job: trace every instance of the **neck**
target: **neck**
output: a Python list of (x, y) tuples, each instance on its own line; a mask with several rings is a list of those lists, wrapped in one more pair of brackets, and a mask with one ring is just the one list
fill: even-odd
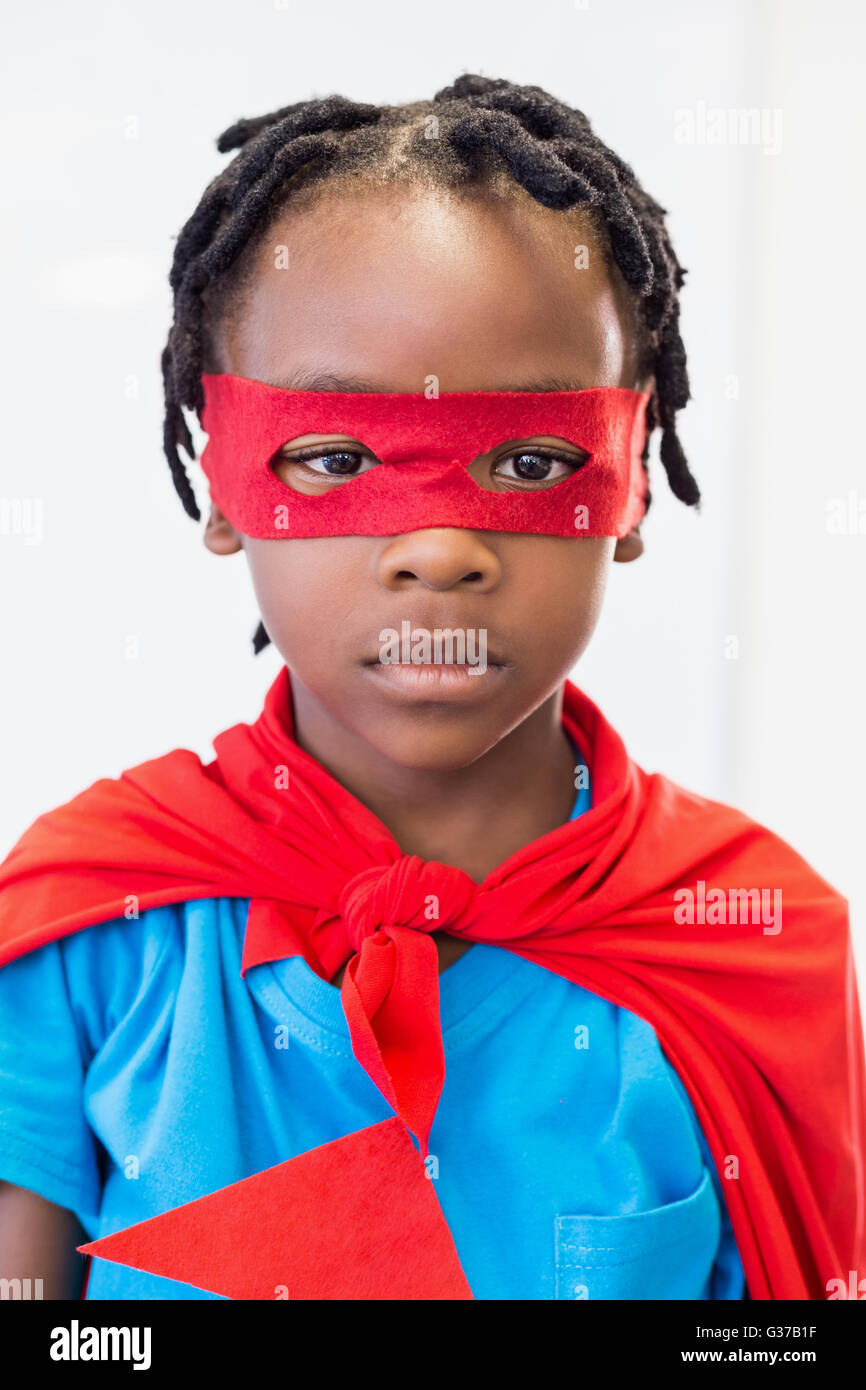
[(293, 677), (292, 686), (295, 735), (298, 744), (380, 819), (406, 854), (457, 866), (479, 883), (512, 853), (568, 821), (575, 800), (573, 748), (562, 727), (562, 686), (500, 742), (468, 766), (445, 771), (411, 768), (395, 764), (344, 724), (337, 722), (304, 685)]

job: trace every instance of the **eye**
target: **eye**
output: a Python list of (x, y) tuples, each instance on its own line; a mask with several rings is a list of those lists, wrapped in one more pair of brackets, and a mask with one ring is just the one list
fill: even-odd
[(365, 459), (361, 453), (351, 450), (329, 450), (320, 454), (314, 453), (305, 453), (285, 460), (291, 462), (303, 462), (312, 471), (318, 474), (337, 477), (354, 476), (375, 465), (374, 461)]
[(491, 470), (491, 479), (526, 487), (549, 486), (570, 476), (585, 463), (589, 455), (582, 451), (571, 454), (559, 450), (535, 446), (514, 451), (496, 461)]
[(369, 471), (378, 464), (378, 460), (361, 448), (324, 444), (295, 449), (285, 448), (275, 456), (272, 467), (283, 482), (301, 491), (320, 491), (347, 481)]

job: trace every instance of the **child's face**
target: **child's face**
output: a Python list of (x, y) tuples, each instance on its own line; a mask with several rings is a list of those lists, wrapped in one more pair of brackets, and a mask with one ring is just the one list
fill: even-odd
[[(420, 392), (433, 374), (440, 392), (545, 389), (542, 382), (652, 389), (638, 378), (627, 291), (617, 271), (614, 279), (588, 229), (573, 217), (541, 208), (532, 200), (472, 199), (403, 188), (325, 196), (282, 217), (264, 240), (240, 311), (222, 326), (214, 369), (280, 386), (313, 389), (344, 389), (327, 378), (361, 379), (377, 392)], [(496, 744), (556, 691), (586, 647), (599, 617), (610, 561), (640, 554), (640, 538), (569, 538), (436, 527), (396, 536), (262, 540), (241, 535), (213, 508), (204, 539), (214, 553), (245, 551), (266, 630), (292, 672), (295, 696), (397, 765), (444, 770), (467, 766)], [(482, 674), (377, 664), (383, 629), (400, 630), (404, 621), (413, 629), (462, 629), (486, 632), (487, 670)], [(503, 461), (533, 444), (562, 445), (565, 458), (576, 451), (566, 441), (538, 435), (492, 451), (471, 466), (494, 487), (511, 487), (515, 464)], [(280, 465), (283, 480), (305, 492), (327, 486), (307, 464)], [(346, 437), (304, 435), (297, 448), (320, 442), (347, 449)], [(575, 269), (575, 248), (588, 245), (588, 268)]]

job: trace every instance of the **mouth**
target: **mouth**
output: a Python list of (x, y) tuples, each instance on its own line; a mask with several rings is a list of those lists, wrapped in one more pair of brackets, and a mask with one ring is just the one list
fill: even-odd
[(504, 665), (488, 661), (484, 667), (452, 663), (383, 663), (376, 661), (365, 663), (363, 668), (368, 678), (402, 696), (430, 701), (454, 700), (460, 702), (468, 702), (476, 698), (489, 697), (492, 688), (502, 680), (507, 669)]
[(400, 696), (419, 700), (468, 702), (476, 698), (489, 697), (491, 691), (503, 678), (510, 665), (501, 655), (486, 649), (486, 640), (484, 646), (473, 650), (472, 659), (454, 660), (446, 652), (441, 659), (423, 659), (405, 649), (368, 658), (361, 664), (365, 676)]

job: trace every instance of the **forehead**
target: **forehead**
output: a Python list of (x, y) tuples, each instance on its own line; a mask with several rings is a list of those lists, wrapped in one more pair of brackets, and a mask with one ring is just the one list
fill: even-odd
[(514, 390), (546, 378), (576, 380), (589, 385), (634, 385), (636, 358), (629, 293), (586, 218), (542, 208), (520, 189), (512, 196), (458, 194), (410, 186), (349, 186), (330, 189), (325, 182), (320, 196), (284, 211), (253, 246), (234, 311), (221, 321), (215, 342), (217, 370), (281, 385), (306, 372), (363, 379), (378, 391), (418, 391), (434, 375), (441, 391)]

